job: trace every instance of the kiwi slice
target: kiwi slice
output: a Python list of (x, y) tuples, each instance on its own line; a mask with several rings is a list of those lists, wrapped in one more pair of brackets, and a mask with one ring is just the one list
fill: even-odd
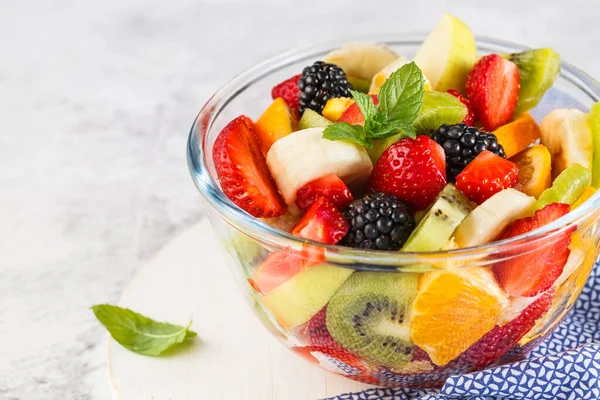
[(333, 123), (327, 119), (313, 110), (311, 109), (306, 109), (298, 123), (298, 130), (309, 129), (307, 128), (323, 127), (327, 127)]
[(414, 125), (418, 132), (424, 134), (430, 134), (435, 131), (443, 124), (456, 124), (461, 122), (466, 116), (468, 112), (467, 107), (457, 98), (448, 93), (442, 92), (426, 91), (424, 94), (424, 102), (421, 110), (415, 121)]
[(520, 79), (520, 87), (515, 115), (533, 108), (537, 105), (545, 93), (553, 84), (560, 71), (560, 64), (561, 60), (559, 54), (552, 49), (548, 48), (534, 49), (518, 53), (508, 54), (506, 58), (517, 65)]
[(446, 245), (456, 228), (469, 213), (474, 209), (475, 205), (460, 191), (453, 184), (448, 184), (442, 191), (432, 206), (409, 237), (401, 250), (407, 252), (418, 252), (437, 251), (441, 249)]
[(579, 199), (591, 182), (592, 175), (590, 171), (578, 163), (573, 163), (559, 175), (554, 181), (551, 187), (543, 191), (536, 203), (534, 205), (534, 210), (539, 210), (552, 203), (562, 203), (572, 205)]
[(409, 327), (406, 321), (406, 315), (417, 293), (418, 274), (385, 272), (358, 272), (351, 276), (329, 302), (326, 313), (326, 326), (334, 340), (343, 347), (372, 363), (391, 368), (401, 368), (411, 360), (412, 350)]

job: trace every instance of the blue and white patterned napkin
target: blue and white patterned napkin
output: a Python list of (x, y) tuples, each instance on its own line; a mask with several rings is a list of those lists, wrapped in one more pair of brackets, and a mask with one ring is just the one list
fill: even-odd
[(375, 389), (341, 395), (326, 400), (506, 400), (552, 400), (556, 399), (581, 400), (600, 400), (600, 263), (597, 263), (586, 285), (571, 311), (553, 333), (533, 351), (526, 360), (511, 364), (464, 375), (450, 377), (441, 390)]

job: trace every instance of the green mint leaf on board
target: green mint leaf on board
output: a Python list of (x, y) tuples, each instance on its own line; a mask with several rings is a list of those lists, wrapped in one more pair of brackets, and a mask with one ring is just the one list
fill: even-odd
[(129, 309), (107, 304), (93, 305), (91, 308), (98, 320), (104, 325), (111, 335), (119, 344), (132, 351), (139, 354), (151, 356), (157, 356), (163, 353), (169, 349), (181, 343), (188, 338), (194, 337), (198, 334), (190, 330), (191, 322), (186, 327), (163, 322), (158, 322), (133, 311)]
[(379, 96), (379, 107), (380, 111), (386, 114), (388, 121), (398, 121), (405, 125), (412, 124), (416, 119), (423, 105), (424, 91), (424, 76), (415, 62), (407, 63), (390, 75), (380, 89)]
[(366, 121), (372, 118), (376, 113), (376, 107), (371, 96), (357, 91), (351, 90), (352, 96), (356, 102), (357, 105), (364, 117)]
[(372, 144), (367, 140), (364, 128), (359, 125), (352, 125), (346, 122), (341, 122), (330, 125), (326, 127), (323, 134), (323, 138), (330, 140), (341, 140), (350, 142), (370, 148)]

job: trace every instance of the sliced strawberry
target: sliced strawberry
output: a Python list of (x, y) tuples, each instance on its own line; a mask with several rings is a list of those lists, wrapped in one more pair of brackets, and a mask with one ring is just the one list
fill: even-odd
[(515, 64), (496, 54), (492, 54), (483, 57), (478, 61), (469, 74), (466, 83), (466, 91), (473, 111), (486, 130), (492, 131), (510, 121), (514, 113), (517, 102), (520, 83), (518, 69)]
[(408, 204), (415, 210), (421, 210), (426, 208), (430, 205), (446, 184), (446, 164), (444, 152), (441, 146), (427, 136), (417, 136), (416, 139), (406, 138), (395, 143), (385, 150), (377, 162), (370, 177), (368, 187), (373, 190), (394, 195)]
[(269, 218), (283, 215), (286, 211), (286, 207), (271, 176), (264, 157), (261, 151), (255, 134), (252, 119), (242, 115), (230, 122), (220, 133), (213, 146), (213, 159), (222, 190), (229, 199), (241, 208), (253, 216), (259, 218)]
[(518, 166), (512, 162), (501, 157), (489, 151), (483, 150), (475, 159), (469, 163), (461, 173), (456, 177), (456, 187), (460, 190), (471, 200), (480, 204), (495, 194), (505, 189), (514, 187), (518, 181)]
[(296, 203), (299, 209), (303, 211), (307, 211), (319, 197), (323, 197), (330, 201), (335, 206), (340, 209), (342, 209), (346, 207), (354, 200), (352, 194), (342, 180), (335, 174), (330, 174), (320, 178), (319, 178), (308, 183), (298, 190), (296, 197)]
[(327, 244), (335, 244), (345, 236), (349, 229), (349, 224), (341, 212), (328, 200), (321, 196), (294, 227), (291, 232), (293, 235)]
[[(364, 126), (364, 121), (365, 123), (364, 117), (361, 112), (357, 104), (353, 103), (342, 115), (336, 122), (347, 122), (353, 125), (359, 125)], [(372, 100), (376, 106), (378, 103), (378, 99), (377, 95), (371, 95)]]
[[(534, 248), (521, 249), (519, 253), (504, 261), (498, 263), (493, 266), (493, 271), (498, 282), (510, 295), (529, 297), (534, 296), (549, 289), (561, 274), (570, 254), (569, 246), (572, 229), (558, 234), (551, 235), (541, 243), (536, 243)], [(510, 224), (496, 240), (503, 240), (527, 233), (544, 226), (560, 218), (569, 212), (570, 206), (566, 204), (553, 203), (535, 212), (534, 216), (517, 220)]]
[(490, 331), (463, 353), (457, 361), (460, 363), (465, 363), (469, 365), (471, 370), (485, 368), (497, 361), (505, 355), (516, 346), (521, 338), (532, 329), (537, 321), (548, 312), (554, 298), (554, 290), (551, 289), (523, 310), (519, 316), (502, 326), (497, 326)]
[(459, 99), (467, 108), (468, 112), (462, 122), (467, 125), (472, 127), (475, 122), (475, 115), (471, 107), (470, 101), (459, 92), (457, 90), (451, 89), (446, 92), (448, 93)]
[(298, 87), (298, 82), (302, 74), (298, 74), (279, 84), (274, 87), (273, 88), (271, 93), (273, 101), (280, 96), (284, 100), (289, 107), (291, 111), (294, 115), (297, 120), (298, 118), (299, 100), (300, 90)]
[(263, 262), (257, 270), (253, 278), (249, 280), (251, 285), (259, 292), (266, 295), (271, 292), (294, 276), (298, 273), (305, 269), (303, 265), (303, 258), (286, 252), (275, 252), (270, 254)]

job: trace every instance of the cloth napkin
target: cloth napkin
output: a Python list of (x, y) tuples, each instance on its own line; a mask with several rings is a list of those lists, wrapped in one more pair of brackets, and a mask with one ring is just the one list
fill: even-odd
[(529, 354), (528, 359), (515, 363), (468, 374), (450, 377), (441, 390), (377, 389), (372, 389), (356, 393), (349, 393), (324, 400), (499, 400), (546, 400), (562, 399), (575, 400), (600, 400), (600, 263), (596, 263), (589, 279), (574, 307), (552, 334)]

